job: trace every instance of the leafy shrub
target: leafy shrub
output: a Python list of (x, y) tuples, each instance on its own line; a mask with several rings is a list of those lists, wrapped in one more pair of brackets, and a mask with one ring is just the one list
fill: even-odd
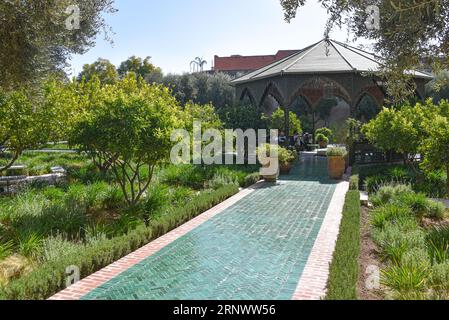
[(249, 187), (255, 184), (260, 181), (260, 173), (258, 172), (246, 176), (243, 184), (242, 187)]
[(324, 128), (321, 128), (317, 129), (315, 133), (316, 141), (319, 142), (318, 138), (317, 140), (318, 135), (322, 135), (326, 138), (327, 138), (328, 143), (332, 138), (333, 136), (333, 131), (331, 129), (323, 127)]
[(28, 258), (36, 259), (41, 255), (42, 251), (43, 240), (42, 237), (41, 237), (36, 234), (30, 234), (25, 236), (19, 240), (19, 253), (24, 256)]
[(215, 189), (215, 190), (227, 185), (231, 184), (235, 185), (239, 185), (238, 181), (229, 176), (221, 174), (216, 174), (213, 178), (213, 179), (208, 182), (209, 189), (210, 188)]
[(327, 137), (323, 134), (320, 133), (315, 136), (315, 138), (316, 142), (320, 144), (328, 145), (329, 143), (329, 138)]
[(426, 239), (432, 263), (443, 263), (449, 259), (449, 227), (436, 227), (429, 232)]
[(384, 206), (379, 207), (373, 210), (371, 214), (371, 224), (375, 227), (380, 229), (384, 228), (387, 222), (391, 222), (398, 219), (407, 217), (411, 215), (410, 209), (406, 207), (401, 207), (396, 204), (389, 204)]
[(400, 203), (409, 207), (417, 218), (421, 219), (429, 213), (429, 201), (425, 195), (424, 194), (408, 193), (402, 193), (398, 199), (399, 203)]
[(43, 262), (55, 261), (71, 255), (75, 255), (79, 252), (82, 245), (64, 239), (62, 235), (56, 235), (58, 236), (48, 238), (43, 241), (42, 248), (42, 255), (41, 259)]
[(168, 204), (169, 199), (169, 195), (168, 188), (163, 185), (156, 185), (151, 187), (148, 191), (146, 196), (143, 200), (142, 205), (143, 212), (142, 213), (142, 217), (145, 223), (148, 225), (150, 218), (157, 215), (161, 214), (164, 209)]
[(335, 147), (331, 148), (328, 148), (327, 152), (327, 156), (330, 157), (345, 157), (347, 154), (347, 152), (345, 148)]
[(349, 189), (352, 190), (359, 190), (359, 176), (357, 175), (352, 175), (350, 178), (349, 185)]
[(429, 280), (429, 285), (433, 290), (437, 291), (442, 299), (448, 299), (449, 291), (449, 261), (445, 261), (444, 263), (438, 264), (433, 265), (431, 269), (431, 274)]
[(388, 185), (384, 185), (379, 188), (376, 194), (372, 197), (372, 201), (375, 206), (379, 206), (387, 204), (394, 201), (395, 200), (400, 196), (407, 194), (413, 193), (413, 192), (410, 186), (404, 185), (398, 184), (400, 185), (389, 184)]
[(446, 207), (443, 203), (434, 201), (429, 201), (428, 204), (428, 217), (440, 220), (442, 220), (445, 218), (446, 214)]
[(102, 200), (102, 204), (104, 208), (109, 209), (115, 209), (120, 208), (123, 204), (125, 200), (124, 195), (120, 187), (116, 185), (108, 185), (107, 189), (104, 192)]
[(364, 182), (365, 190), (369, 193), (371, 194), (377, 192), (383, 184), (384, 186), (385, 184), (385, 179), (383, 176), (379, 175), (373, 175), (375, 176), (370, 176), (365, 179)]
[(418, 267), (411, 265), (393, 265), (382, 271), (381, 279), (381, 283), (396, 291), (400, 293), (419, 292), (425, 292), (426, 288), (426, 280), (429, 274), (429, 270)]

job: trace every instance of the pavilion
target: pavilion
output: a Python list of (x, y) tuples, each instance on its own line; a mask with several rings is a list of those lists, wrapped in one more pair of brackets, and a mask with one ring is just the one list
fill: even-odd
[[(376, 75), (382, 66), (382, 58), (376, 55), (331, 39), (324, 39), (281, 60), (236, 79), (231, 83), (236, 89), (236, 97), (240, 100), (248, 99), (252, 104), (262, 108), (269, 98), (285, 110), (286, 118), (287, 135), (289, 134), (288, 123), (289, 109), (296, 99), (301, 98), (311, 108), (316, 107), (322, 100), (332, 96), (337, 97), (348, 104), (348, 116), (355, 117), (356, 111), (361, 100), (367, 96), (379, 107), (383, 106), (386, 99), (386, 95), (381, 78)], [(423, 99), (425, 95), (425, 84), (433, 78), (429, 73), (413, 71), (414, 80), (416, 84), (416, 95), (419, 99)]]

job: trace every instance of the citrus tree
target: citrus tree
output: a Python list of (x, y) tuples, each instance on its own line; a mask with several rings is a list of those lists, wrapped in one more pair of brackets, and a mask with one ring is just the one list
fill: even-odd
[(158, 85), (149, 85), (142, 78), (136, 79), (136, 75), (131, 73), (113, 85), (107, 85), (100, 89), (102, 99), (97, 103), (96, 107), (91, 109), (74, 125), (72, 139), (72, 143), (79, 145), (85, 150), (94, 155), (102, 154), (110, 160), (110, 167), (122, 189), (126, 200), (130, 206), (136, 205), (145, 193), (151, 183), (155, 168), (168, 161), (173, 143), (170, 138), (172, 131), (182, 125), (181, 109), (175, 99), (170, 93), (168, 88)]
[(37, 147), (41, 144), (47, 142), (51, 132), (52, 112), (48, 112), (43, 103), (39, 100), (32, 100), (27, 92), (22, 90), (5, 93), (0, 90), (0, 154), (1, 158), (6, 159), (6, 163), (0, 166), (0, 173), (6, 170), (12, 166), (24, 150)]
[(389, 151), (393, 150), (400, 153), (404, 154), (404, 159), (413, 163), (419, 151), (419, 147), (425, 132), (423, 125), (424, 120), (432, 110), (431, 105), (427, 108), (418, 103), (416, 106), (405, 105), (401, 109), (397, 110), (392, 108), (385, 108), (380, 112), (378, 116), (367, 124), (363, 126), (362, 131), (366, 138), (377, 147), (384, 151)]
[[(279, 109), (275, 110), (271, 117), (270, 124), (270, 129), (277, 129), (285, 132), (286, 131), (285, 122), (285, 113), (283, 109), (281, 108), (277, 108)], [(299, 133), (302, 132), (301, 122), (300, 120), (294, 112), (289, 112), (289, 128), (291, 133), (295, 132), (295, 131)]]
[(419, 150), (424, 156), (423, 167), (430, 170), (444, 170), (447, 175), (447, 194), (449, 197), (449, 119), (440, 115), (436, 115), (435, 117), (426, 121), (425, 126), (427, 134), (425, 138), (421, 143)]

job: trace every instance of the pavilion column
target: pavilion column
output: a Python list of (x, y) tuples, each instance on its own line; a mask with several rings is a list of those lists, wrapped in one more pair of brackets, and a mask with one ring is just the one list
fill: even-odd
[(285, 134), (288, 139), (290, 137), (290, 133), (289, 118), (289, 109), (286, 105), (284, 108), (285, 118)]

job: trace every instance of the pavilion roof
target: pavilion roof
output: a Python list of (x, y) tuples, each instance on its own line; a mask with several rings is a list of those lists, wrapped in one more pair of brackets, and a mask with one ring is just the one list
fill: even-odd
[[(237, 84), (281, 75), (292, 74), (311, 74), (318, 73), (322, 74), (329, 73), (360, 73), (369, 72), (374, 73), (379, 71), (382, 66), (382, 58), (376, 55), (337, 41), (329, 39), (324, 39), (319, 42), (303, 49), (281, 60), (252, 72), (232, 81), (233, 84)], [(411, 71), (415, 77), (420, 78), (431, 79), (434, 77), (427, 73), (419, 71)]]

